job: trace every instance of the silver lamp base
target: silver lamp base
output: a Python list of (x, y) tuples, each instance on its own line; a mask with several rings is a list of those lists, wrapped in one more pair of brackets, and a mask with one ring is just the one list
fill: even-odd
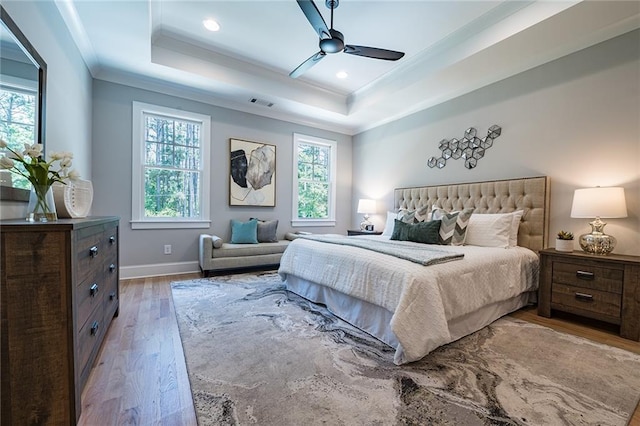
[(591, 233), (581, 235), (579, 238), (580, 247), (587, 253), (599, 255), (606, 255), (612, 252), (616, 246), (617, 240), (612, 236), (608, 235), (603, 232), (603, 228), (607, 223), (602, 221), (598, 216), (594, 221), (590, 223), (592, 229)]
[(369, 220), (369, 216), (366, 214), (365, 214), (363, 219), (364, 219), (360, 224), (360, 229), (364, 231), (373, 231), (373, 225)]

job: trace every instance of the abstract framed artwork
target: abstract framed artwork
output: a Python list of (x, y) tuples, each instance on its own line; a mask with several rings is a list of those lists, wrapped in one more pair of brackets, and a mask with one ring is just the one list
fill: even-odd
[(231, 138), (230, 143), (230, 171), (229, 206), (254, 206), (275, 207), (276, 151), (276, 146), (267, 144)]

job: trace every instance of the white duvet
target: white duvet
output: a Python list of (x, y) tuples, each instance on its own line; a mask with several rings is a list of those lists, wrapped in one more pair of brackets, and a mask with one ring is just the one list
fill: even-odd
[[(384, 308), (393, 313), (391, 327), (398, 340), (394, 362), (400, 364), (418, 360), (439, 346), (452, 341), (447, 322), (472, 312), (486, 305), (509, 299), (527, 291), (536, 290), (538, 281), (538, 258), (533, 251), (520, 247), (508, 248), (490, 248), (471, 246), (436, 246), (440, 250), (464, 253), (464, 259), (431, 266), (424, 266), (388, 255), (361, 248), (319, 242), (300, 238), (291, 242), (282, 256), (279, 272), (284, 279), (290, 274), (315, 283), (323, 285)], [(367, 238), (388, 239), (388, 237), (363, 236), (354, 238)], [(418, 242), (399, 242), (406, 245), (421, 246)]]

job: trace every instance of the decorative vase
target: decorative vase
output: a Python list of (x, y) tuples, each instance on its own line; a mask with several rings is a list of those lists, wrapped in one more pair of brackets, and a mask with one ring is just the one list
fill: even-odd
[(57, 217), (53, 192), (51, 185), (32, 185), (30, 195), (28, 208), (27, 221), (32, 222), (45, 222), (56, 221)]
[(574, 241), (570, 240), (556, 239), (555, 250), (563, 252), (572, 252), (574, 249)]

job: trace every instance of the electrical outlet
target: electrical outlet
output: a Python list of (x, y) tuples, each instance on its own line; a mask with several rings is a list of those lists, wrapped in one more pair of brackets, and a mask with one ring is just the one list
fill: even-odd
[(164, 254), (167, 255), (171, 254), (172, 252), (172, 246), (167, 244), (168, 245), (164, 245)]

